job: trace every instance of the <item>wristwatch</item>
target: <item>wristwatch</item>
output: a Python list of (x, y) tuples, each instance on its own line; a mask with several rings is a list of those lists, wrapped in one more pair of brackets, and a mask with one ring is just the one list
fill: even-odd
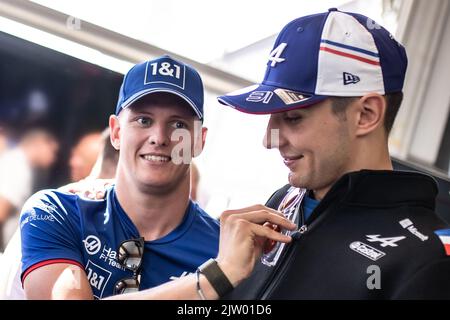
[(233, 285), (231, 283), (227, 277), (223, 272), (215, 259), (211, 258), (200, 266), (198, 267), (199, 272), (203, 274), (207, 279), (210, 283), (219, 296), (222, 297), (234, 289)]

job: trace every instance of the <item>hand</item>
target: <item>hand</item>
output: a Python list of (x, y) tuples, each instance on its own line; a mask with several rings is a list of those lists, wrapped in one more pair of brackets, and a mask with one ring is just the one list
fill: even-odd
[(277, 241), (287, 243), (291, 241), (291, 237), (284, 235), (279, 232), (282, 229), (295, 230), (297, 226), (281, 216), (279, 212), (262, 205), (255, 205), (244, 209), (224, 211), (220, 218), (221, 228), (219, 249), (219, 253), (217, 259), (219, 265), (230, 281), (235, 286), (244, 279), (248, 277), (252, 271), (257, 260), (261, 255), (264, 246), (266, 246), (267, 241)]
[(115, 180), (113, 179), (94, 179), (89, 177), (74, 183), (69, 184), (59, 188), (60, 190), (71, 193), (79, 195), (79, 196), (94, 200), (99, 200), (104, 198), (106, 189), (113, 184), (114, 184)]

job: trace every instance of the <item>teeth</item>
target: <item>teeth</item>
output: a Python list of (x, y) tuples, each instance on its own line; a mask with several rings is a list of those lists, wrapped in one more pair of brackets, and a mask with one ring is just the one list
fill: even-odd
[(149, 161), (166, 162), (170, 161), (170, 159), (169, 157), (161, 156), (148, 155), (144, 155), (144, 159), (148, 160)]

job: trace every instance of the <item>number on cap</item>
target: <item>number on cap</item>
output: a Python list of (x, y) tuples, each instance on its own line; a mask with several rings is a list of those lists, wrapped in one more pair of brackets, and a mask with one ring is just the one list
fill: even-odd
[(280, 57), (287, 45), (287, 43), (282, 43), (279, 45), (274, 49), (271, 52), (268, 60), (271, 61), (271, 67), (275, 67), (276, 65), (276, 63), (280, 63), (286, 60), (285, 59)]

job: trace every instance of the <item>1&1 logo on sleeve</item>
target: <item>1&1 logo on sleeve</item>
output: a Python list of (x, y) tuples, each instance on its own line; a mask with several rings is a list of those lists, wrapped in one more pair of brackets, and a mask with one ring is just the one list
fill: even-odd
[(103, 297), (104, 290), (106, 286), (109, 281), (112, 274), (111, 272), (101, 267), (94, 263), (89, 259), (85, 268), (87, 275), (88, 281), (91, 286), (95, 298), (100, 299)]

